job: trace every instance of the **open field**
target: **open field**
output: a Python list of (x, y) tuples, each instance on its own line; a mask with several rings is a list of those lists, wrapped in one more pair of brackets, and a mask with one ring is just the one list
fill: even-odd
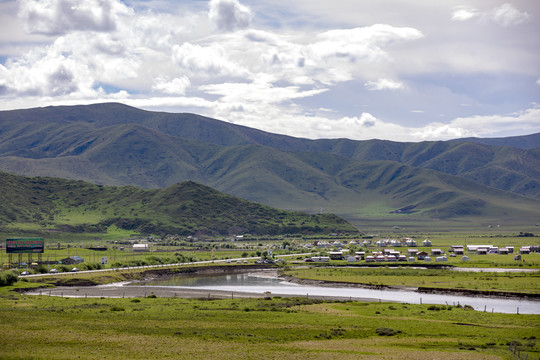
[(3, 359), (65, 359), (70, 358), (99, 359), (255, 359), (268, 358), (291, 359), (370, 359), (379, 357), (389, 359), (515, 359), (509, 348), (509, 344), (519, 344), (522, 354), (528, 353), (531, 359), (539, 356), (540, 317), (532, 315), (493, 314), (446, 306), (348, 302), (323, 302), (311, 299), (290, 298), (213, 300), (165, 298), (107, 299), (62, 298), (42, 296), (34, 297), (11, 294), (0, 296), (0, 345)]
[(375, 286), (411, 287), (423, 287), (447, 289), (499, 292), (508, 292), (524, 294), (540, 294), (540, 272), (513, 273), (507, 272), (464, 272), (445, 269), (421, 269), (377, 267), (363, 268), (343, 267), (311, 267), (309, 268), (292, 268), (285, 270), (283, 274), (302, 279), (310, 279), (324, 281), (354, 283)]

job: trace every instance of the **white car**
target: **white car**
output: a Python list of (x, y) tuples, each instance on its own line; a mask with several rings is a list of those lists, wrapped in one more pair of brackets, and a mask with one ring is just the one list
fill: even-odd
[(24, 271), (21, 273), (21, 277), (22, 276), (30, 275), (30, 272), (28, 271)]
[(76, 268), (71, 269), (71, 272), (78, 272), (79, 270), (79, 269), (75, 267)]
[(58, 270), (54, 268), (49, 271), (51, 273), (58, 273)]

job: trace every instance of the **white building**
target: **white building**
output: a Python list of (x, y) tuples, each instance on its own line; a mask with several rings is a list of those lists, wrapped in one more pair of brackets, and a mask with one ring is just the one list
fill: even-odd
[(134, 244), (133, 247), (133, 251), (137, 251), (142, 252), (149, 251), (149, 244)]

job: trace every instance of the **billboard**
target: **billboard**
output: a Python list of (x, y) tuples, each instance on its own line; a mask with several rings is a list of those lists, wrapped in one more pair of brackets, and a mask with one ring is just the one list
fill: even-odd
[(6, 238), (6, 253), (44, 253), (44, 238)]

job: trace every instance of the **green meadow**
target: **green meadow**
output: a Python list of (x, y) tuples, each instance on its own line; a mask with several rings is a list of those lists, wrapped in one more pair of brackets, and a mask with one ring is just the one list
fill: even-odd
[(351, 267), (316, 267), (302, 268), (298, 267), (285, 270), (283, 274), (302, 279), (310, 279), (335, 282), (363, 284), (373, 286), (420, 287), (463, 290), (471, 290), (496, 292), (510, 292), (524, 294), (540, 294), (540, 272), (468, 272), (454, 271), (447, 269), (416, 269), (404, 267), (391, 268), (385, 267), (371, 267), (367, 268)]
[(147, 297), (143, 298), (121, 299), (96, 298), (90, 299), (16, 295), (3, 292), (0, 298), (0, 345), (3, 359), (261, 359), (425, 359), (516, 359), (510, 349), (517, 349), (532, 360), (539, 356), (540, 317), (535, 315), (497, 314), (474, 311), (465, 307), (378, 303), (344, 302), (325, 302), (313, 299), (276, 297), (271, 299), (214, 300)]

